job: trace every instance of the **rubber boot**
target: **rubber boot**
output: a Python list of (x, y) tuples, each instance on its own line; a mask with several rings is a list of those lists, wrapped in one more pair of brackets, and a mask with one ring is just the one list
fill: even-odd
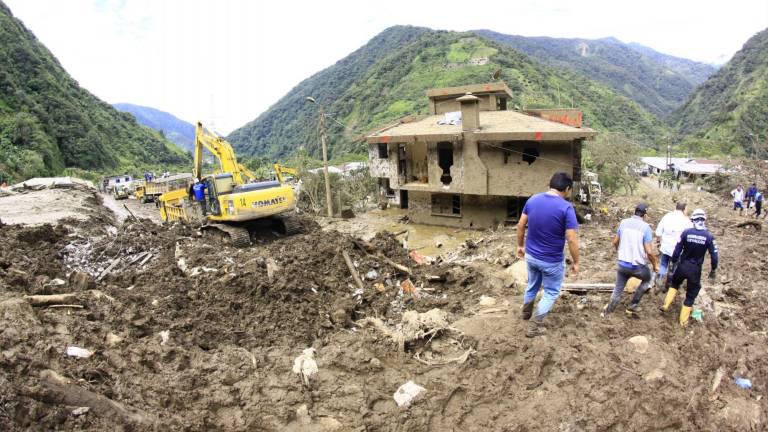
[(668, 289), (663, 305), (658, 309), (662, 312), (664, 312), (668, 311), (675, 298), (678, 291), (677, 289), (673, 288), (669, 288), (669, 291)]
[(543, 316), (539, 316), (537, 315), (532, 318), (529, 322), (528, 328), (526, 333), (526, 337), (531, 338), (538, 336), (544, 335), (546, 333), (546, 329), (543, 323)]
[(692, 306), (683, 306), (681, 309), (679, 319), (680, 325), (685, 328), (688, 324), (689, 318), (691, 314), (692, 310)]
[(534, 302), (532, 299), (532, 301), (528, 303), (523, 305), (522, 310), (521, 318), (524, 320), (529, 320), (531, 317), (533, 313), (534, 306)]

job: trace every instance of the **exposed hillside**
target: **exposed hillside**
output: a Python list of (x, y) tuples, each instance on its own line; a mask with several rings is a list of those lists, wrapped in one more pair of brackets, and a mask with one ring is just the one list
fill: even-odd
[[(736, 53), (730, 61), (698, 88), (685, 105), (673, 114), (671, 119), (680, 134), (687, 135), (686, 146), (703, 148), (711, 153), (719, 152), (734, 154), (753, 154), (756, 145), (766, 146), (768, 139), (768, 30), (763, 30), (748, 40), (740, 51)], [(760, 153), (761, 158), (768, 157), (767, 153)]]
[(695, 87), (717, 70), (713, 66), (659, 53), (649, 48), (638, 45), (625, 44), (615, 38), (607, 38), (594, 40), (584, 39), (569, 39), (542, 37), (527, 37), (502, 34), (487, 30), (478, 30), (477, 34), (507, 45), (553, 67), (572, 69), (604, 84), (635, 101), (649, 111), (660, 116), (666, 116), (684, 103)]
[(29, 176), (58, 174), (67, 166), (91, 170), (124, 169), (149, 163), (180, 163), (186, 158), (182, 151), (153, 131), (138, 125), (130, 114), (119, 112), (81, 87), (71, 78), (54, 57), (12, 13), (4, 3), (0, 2), (0, 101), (0, 175), (15, 180)]
[(118, 103), (113, 106), (120, 111), (127, 112), (133, 115), (138, 123), (158, 131), (168, 139), (187, 151), (192, 151), (194, 147), (195, 128), (193, 124), (184, 121), (176, 117), (169, 113), (152, 108), (128, 103)]
[(327, 112), (348, 126), (346, 130), (337, 123), (329, 122), (329, 140), (332, 156), (348, 153), (361, 153), (365, 148), (359, 139), (361, 134), (408, 114), (428, 112), (425, 91), (429, 88), (488, 82), (496, 69), (502, 69), (501, 78), (513, 91), (513, 107), (555, 107), (559, 103), (584, 109), (586, 125), (601, 130), (611, 130), (642, 134), (662, 133), (663, 127), (659, 120), (632, 101), (604, 85), (568, 70), (557, 70), (534, 61), (517, 51), (497, 43), (471, 34), (398, 26), (384, 31), (364, 46), (332, 66), (303, 81), (258, 118), (233, 132), (228, 138), (241, 153), (278, 158), (291, 154), (302, 144), (313, 154), (319, 154), (316, 126), (318, 107), (305, 101), (305, 97), (312, 96), (325, 106)]

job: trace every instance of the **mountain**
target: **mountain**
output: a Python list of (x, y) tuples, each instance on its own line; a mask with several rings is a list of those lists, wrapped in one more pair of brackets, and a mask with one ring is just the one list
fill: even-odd
[(570, 69), (602, 83), (636, 102), (652, 113), (664, 117), (683, 104), (696, 87), (717, 70), (713, 66), (660, 53), (638, 44), (625, 44), (615, 38), (591, 39), (568, 39), (544, 37), (527, 37), (503, 34), (487, 30), (477, 30), (476, 34), (509, 46), (553, 67)]
[(426, 89), (488, 82), (496, 70), (501, 70), (501, 78), (513, 91), (512, 107), (537, 108), (574, 105), (584, 111), (585, 125), (601, 130), (612, 130), (645, 135), (663, 133), (664, 127), (658, 119), (634, 102), (606, 86), (570, 70), (559, 70), (542, 64), (502, 44), (468, 33), (442, 31), (406, 26), (396, 26), (383, 31), (365, 45), (330, 67), (304, 80), (259, 117), (231, 133), (228, 139), (241, 154), (264, 156), (274, 159), (288, 156), (303, 146), (312, 154), (319, 155), (317, 132), (318, 107), (304, 99), (313, 96), (333, 119), (327, 122), (331, 157), (352, 153), (364, 154), (367, 150), (360, 138), (366, 132), (409, 114), (428, 113)]
[(112, 105), (121, 112), (127, 112), (133, 115), (138, 123), (158, 131), (168, 139), (187, 151), (192, 152), (194, 148), (195, 130), (194, 125), (179, 119), (171, 114), (154, 108), (126, 103), (118, 103)]
[(124, 171), (151, 164), (174, 164), (186, 161), (188, 156), (158, 133), (139, 125), (130, 114), (119, 112), (84, 89), (67, 73), (48, 49), (14, 16), (6, 5), (0, 0), (0, 99), (0, 181), (15, 180), (40, 175), (56, 175), (68, 167), (99, 171)]
[[(758, 33), (748, 40), (739, 52), (715, 74), (696, 90), (684, 106), (675, 112), (670, 118), (678, 133), (688, 137), (685, 146), (701, 146), (711, 153), (742, 154), (754, 155), (754, 148), (758, 145), (765, 147), (768, 140), (768, 28)], [(760, 158), (768, 157), (765, 153), (761, 151)]]

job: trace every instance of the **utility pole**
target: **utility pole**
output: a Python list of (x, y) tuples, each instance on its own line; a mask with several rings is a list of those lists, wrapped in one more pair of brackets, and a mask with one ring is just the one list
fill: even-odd
[(328, 218), (333, 217), (332, 206), (331, 190), (329, 177), (327, 153), (324, 108), (319, 104), (320, 120), (319, 126), (320, 128), (320, 135), (321, 141), (324, 170), (325, 187), (326, 191), (327, 213)]
[(307, 101), (318, 105), (319, 111), (319, 130), (321, 142), (323, 161), (325, 185), (326, 192), (327, 214), (328, 217), (333, 217), (332, 207), (330, 182), (328, 169), (327, 150), (326, 138), (325, 121), (324, 109), (322, 105), (317, 102), (313, 97), (306, 97)]

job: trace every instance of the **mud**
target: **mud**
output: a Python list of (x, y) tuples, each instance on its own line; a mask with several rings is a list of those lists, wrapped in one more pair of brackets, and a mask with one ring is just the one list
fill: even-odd
[[(625, 318), (620, 312), (602, 320), (598, 313), (608, 295), (562, 295), (547, 322), (548, 335), (532, 340), (524, 337), (526, 325), (518, 318), (521, 289), (507, 271), (514, 265), (514, 229), (481, 234), (481, 238), (446, 251), (436, 265), (416, 266), (398, 240), (385, 233), (362, 240), (336, 231), (315, 229), (292, 237), (264, 237), (250, 249), (233, 249), (213, 236), (182, 225), (162, 227), (147, 220), (129, 220), (115, 230), (106, 213), (92, 215), (92, 223), (65, 222), (43, 227), (0, 225), (0, 391), (0, 430), (147, 430), (432, 431), (765, 430), (766, 342), (766, 281), (765, 233), (733, 227), (737, 220), (709, 195), (688, 197), (712, 208), (711, 226), (718, 238), (723, 261), (717, 282), (707, 282), (697, 305), (704, 317), (684, 331), (677, 325), (676, 314), (660, 315), (655, 308), (662, 298), (646, 295), (640, 319)], [(570, 280), (590, 281), (597, 275), (610, 282), (615, 259), (609, 247), (616, 223), (631, 210), (635, 197), (612, 201), (581, 229), (583, 262), (581, 275), (569, 275)], [(83, 414), (51, 384), (52, 370), (77, 388), (121, 404), (131, 415), (100, 405)], [(417, 328), (421, 337), (400, 345), (370, 322), (379, 322), (392, 333), (403, 329), (416, 312), (435, 314), (438, 308), (441, 324)], [(293, 360), (307, 347), (313, 347), (319, 371), (306, 387), (292, 371)], [(76, 293), (75, 302), (84, 308), (32, 307), (23, 295)], [(396, 407), (393, 392), (411, 379), (427, 391), (407, 409)], [(358, 290), (341, 252), (348, 252), (365, 287)], [(68, 345), (94, 351), (88, 359), (65, 356)], [(380, 259), (378, 253), (412, 270), (410, 277)], [(748, 391), (733, 384), (735, 375), (751, 379), (754, 387)], [(650, 219), (657, 222), (668, 197), (662, 197)], [(416, 295), (403, 292), (401, 284), (408, 277), (416, 288)]]

